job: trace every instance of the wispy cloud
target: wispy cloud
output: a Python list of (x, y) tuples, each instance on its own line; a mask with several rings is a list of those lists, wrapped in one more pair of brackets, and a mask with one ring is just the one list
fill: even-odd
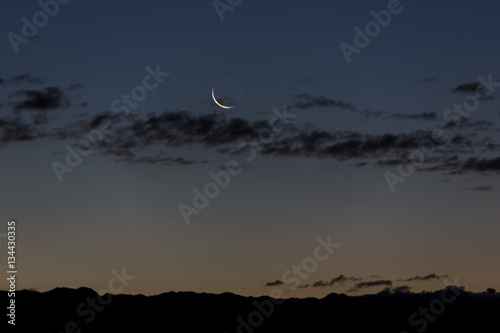
[(416, 276), (405, 279), (400, 279), (397, 281), (408, 281), (406, 282), (413, 281), (425, 281), (429, 280), (445, 278), (449, 276), (447, 275), (436, 275), (435, 273), (431, 273), (424, 276)]
[(370, 281), (357, 283), (354, 287), (349, 290), (349, 292), (351, 292), (356, 291), (360, 289), (367, 288), (375, 286), (392, 286), (392, 281), (390, 280), (378, 280), (374, 281)]
[(20, 84), (43, 84), (44, 80), (40, 77), (34, 76), (29, 73), (24, 73), (26, 74), (16, 75), (12, 76), (9, 80), (9, 83)]
[(408, 285), (404, 285), (402, 286), (395, 287), (390, 290), (394, 293), (405, 293), (410, 292), (411, 287), (407, 286)]
[(433, 121), (438, 120), (438, 116), (437, 113), (433, 112), (423, 112), (421, 113), (411, 114), (395, 113), (390, 116), (390, 118), (401, 119), (412, 119), (416, 120)]
[(479, 82), (469, 82), (471, 83), (467, 83), (461, 84), (456, 87), (452, 90), (452, 92), (471, 93), (473, 93), (482, 86), (481, 85)]
[[(139, 157), (127, 156), (123, 158), (115, 161), (120, 162), (125, 162), (129, 164), (135, 164), (139, 163), (150, 164), (156, 164), (172, 166), (173, 165), (184, 165), (201, 164), (208, 163), (208, 161), (204, 160), (186, 159), (182, 157), (176, 157), (178, 158), (171, 157), (151, 156)], [(113, 152), (113, 154), (117, 155), (117, 152)]]
[(493, 186), (478, 186), (474, 187), (471, 187), (467, 188), (468, 190), (477, 191), (492, 191), (494, 190)]
[(264, 285), (267, 286), (277, 286), (282, 285), (285, 283), (280, 280), (277, 280), (272, 282), (268, 282)]
[(86, 86), (82, 83), (76, 83), (74, 84), (73, 84), (68, 87), (68, 91), (76, 90), (78, 89), (82, 89)]

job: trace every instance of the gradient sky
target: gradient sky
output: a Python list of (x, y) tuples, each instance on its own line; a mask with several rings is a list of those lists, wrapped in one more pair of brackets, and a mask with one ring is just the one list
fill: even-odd
[[(447, 110), (487, 87), (478, 84), (479, 75), (500, 82), (499, 3), (491, 1), (401, 1), (402, 10), (348, 64), (339, 46), (343, 42), (354, 44), (355, 29), (374, 19), (369, 11), (386, 9), (389, 1), (245, 1), (225, 13), (222, 22), (210, 1), (72, 1), (59, 7), (59, 12), (15, 51), (7, 36), (11, 32), (22, 36), (23, 16), (33, 23), (33, 15), (42, 9), (36, 1), (16, 1), (3, 10), (0, 28), (4, 36), (0, 45), (1, 65), (0, 152), (2, 160), (0, 207), (1, 232), (6, 233), (8, 220), (15, 219), (18, 225), (18, 287), (45, 291), (59, 286), (105, 289), (114, 269), (126, 268), (127, 273), (136, 276), (123, 293), (157, 294), (165, 291), (232, 292), (244, 295), (267, 295), (274, 289), (264, 284), (281, 279), (284, 272), (313, 254), (319, 236), (342, 245), (302, 283), (311, 286), (292, 291), (287, 284), (280, 285), (288, 297), (321, 296), (331, 292), (365, 293), (378, 292), (389, 284), (355, 288), (356, 283), (390, 280), (393, 287), (408, 285), (411, 291), (442, 289), (445, 275), (474, 291), (500, 287), (499, 242), (500, 90), (479, 100), (477, 110), (453, 122), (443, 116)], [(192, 204), (193, 188), (202, 189), (229, 160), (240, 161), (244, 169), (187, 225), (179, 211), (179, 203)], [(64, 163), (67, 145), (74, 147), (99, 119), (110, 118), (116, 126), (60, 183), (52, 167), (53, 161)], [(393, 193), (384, 175), (388, 171), (398, 175), (398, 160), (418, 149), (415, 143), (440, 128), (447, 136)], [(142, 83), (148, 67), (158, 66), (170, 75), (121, 121), (109, 110), (113, 101)], [(238, 149), (240, 143), (250, 141), (274, 118), (273, 108), (296, 115), (282, 132), (276, 134), (251, 163), (243, 163), (250, 153)], [(340, 275), (362, 279), (313, 288), (315, 281), (328, 281)], [(223, 102), (237, 105), (228, 111), (217, 106), (210, 96), (213, 86)], [(412, 281), (397, 281), (420, 276)]]

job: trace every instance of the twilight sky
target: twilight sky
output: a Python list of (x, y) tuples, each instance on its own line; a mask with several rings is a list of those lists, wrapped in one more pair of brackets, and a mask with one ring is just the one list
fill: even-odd
[[(407, 286), (410, 291), (442, 289), (449, 279), (476, 291), (500, 287), (499, 240), (500, 140), (500, 48), (498, 41), (500, 3), (489, 1), (352, 1), (217, 1), (178, 1), (62, 1), (57, 11), (52, 0), (40, 1), (52, 15), (40, 14), (42, 7), (37, 1), (15, 1), (2, 11), (0, 53), (0, 151), (2, 162), (0, 204), (1, 234), (7, 231), (7, 220), (18, 221), (18, 287), (48, 290), (58, 286), (106, 289), (113, 268), (136, 277), (122, 292), (150, 294), (183, 290), (219, 293), (228, 291), (244, 295), (269, 294), (278, 287), (286, 297), (323, 296), (333, 291), (354, 295)], [(326, 242), (328, 235), (338, 247), (323, 261), (314, 259), (319, 237)], [(212, 88), (219, 103), (235, 107), (224, 110), (212, 100)], [(6, 263), (6, 241), (2, 241), (2, 262)], [(306, 274), (293, 269), (309, 262)], [(384, 25), (370, 24), (377, 15)]]

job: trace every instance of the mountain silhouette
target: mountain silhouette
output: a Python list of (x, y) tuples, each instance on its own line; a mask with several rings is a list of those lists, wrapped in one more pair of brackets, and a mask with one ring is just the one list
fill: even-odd
[[(188, 292), (169, 292), (154, 296), (134, 295), (99, 295), (94, 290), (87, 288), (72, 289), (60, 288), (45, 292), (24, 290), (16, 292), (16, 326), (8, 325), (5, 317), (1, 326), (8, 326), (8, 332), (69, 332), (73, 333), (88, 332), (211, 332), (226, 333), (281, 332), (409, 332), (497, 332), (499, 327), (498, 320), (500, 312), (500, 294), (491, 289), (484, 293), (471, 293), (457, 287), (449, 287), (440, 291), (416, 293), (384, 291), (374, 295), (354, 296), (332, 293), (323, 298), (303, 298), (275, 299), (268, 297), (246, 297), (229, 293), (215, 294)], [(0, 291), (2, 304), (9, 304), (7, 291)]]

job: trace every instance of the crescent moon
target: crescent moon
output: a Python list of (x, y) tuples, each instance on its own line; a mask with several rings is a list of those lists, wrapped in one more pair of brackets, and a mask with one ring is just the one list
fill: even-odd
[(230, 109), (234, 107), (235, 106), (225, 106), (219, 103), (216, 99), (214, 95), (214, 88), (216, 87), (213, 87), (212, 92), (212, 96), (215, 103), (222, 108), (226, 109)]

